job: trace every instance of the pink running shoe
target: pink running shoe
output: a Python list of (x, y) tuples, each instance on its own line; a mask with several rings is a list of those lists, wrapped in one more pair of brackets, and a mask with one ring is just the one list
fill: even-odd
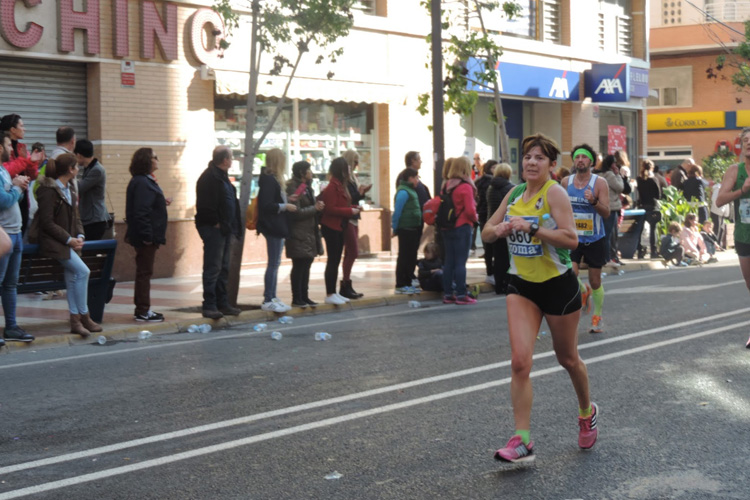
[(477, 300), (473, 298), (468, 295), (461, 297), (457, 297), (455, 303), (458, 305), (467, 305), (476, 304)]
[(597, 424), (598, 414), (598, 405), (595, 403), (591, 403), (592, 408), (592, 412), (590, 416), (586, 418), (578, 417), (579, 431), (579, 439), (578, 443), (580, 448), (585, 449), (589, 449), (593, 447), (596, 442), (598, 434)]
[(446, 304), (455, 304), (456, 302), (456, 297), (452, 295), (450, 296), (444, 296), (443, 299), (443, 303)]
[(750, 339), (749, 337), (745, 347), (749, 349), (750, 349)]
[(534, 460), (535, 456), (533, 452), (533, 442), (529, 442), (529, 445), (524, 445), (520, 435), (514, 435), (508, 442), (505, 447), (497, 450), (494, 456), (495, 459), (499, 461), (512, 462), (529, 462)]

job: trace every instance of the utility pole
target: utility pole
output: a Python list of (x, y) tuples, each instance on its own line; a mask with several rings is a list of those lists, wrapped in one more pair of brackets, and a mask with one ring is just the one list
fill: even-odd
[(444, 112), (442, 58), (442, 39), (441, 0), (431, 0), (431, 13), (432, 29), (431, 38), (432, 44), (433, 94), (432, 98), (433, 110), (433, 158), (435, 167), (434, 178), (434, 193), (439, 195), (442, 182), (442, 170), (445, 158), (444, 131)]

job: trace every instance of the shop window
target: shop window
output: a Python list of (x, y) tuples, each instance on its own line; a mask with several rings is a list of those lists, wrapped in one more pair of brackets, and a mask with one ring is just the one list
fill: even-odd
[(717, 21), (730, 22), (743, 22), (750, 18), (750, 2), (745, 1), (727, 0), (707, 0), (705, 6), (706, 22), (713, 22)]
[(599, 150), (602, 155), (613, 154), (615, 150), (623, 150), (627, 153), (632, 165), (637, 163), (637, 156), (638, 148), (637, 139), (638, 135), (637, 124), (637, 113), (634, 111), (600, 108), (599, 127), (599, 133), (600, 137)]
[(631, 0), (600, 0), (599, 5), (600, 9), (599, 18), (599, 35), (603, 40), (603, 44), (600, 40), (600, 48), (623, 55), (628, 56), (632, 55), (633, 36), (632, 5)]
[(387, 0), (356, 0), (351, 8), (354, 10), (359, 11), (369, 15), (384, 16), (386, 15)]
[(658, 149), (649, 149), (647, 153), (648, 158), (653, 161), (656, 166), (660, 167), (660, 171), (663, 175), (668, 169), (674, 168), (681, 164), (686, 158), (693, 158), (692, 148), (686, 147), (684, 148)]
[(543, 41), (557, 44), (561, 44), (561, 0), (526, 0), (517, 2), (523, 7), (519, 15), (509, 20), (500, 9), (495, 10), (493, 15), (489, 17), (487, 24), (488, 30), (497, 32), (504, 35)]

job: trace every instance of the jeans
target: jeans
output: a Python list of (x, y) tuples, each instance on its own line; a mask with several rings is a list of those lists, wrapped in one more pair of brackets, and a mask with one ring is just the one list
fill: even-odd
[(609, 216), (604, 219), (605, 241), (606, 241), (607, 261), (613, 260), (616, 256), (616, 250), (612, 251), (612, 247), (616, 249), (616, 241), (617, 222), (619, 215), (619, 210), (612, 210)]
[[(486, 276), (494, 276), (495, 273), (494, 268), (494, 243), (483, 242), (484, 253), (484, 257), (486, 272)], [(483, 230), (486, 223), (486, 222), (480, 222), (479, 230), (480, 234)]]
[(326, 244), (326, 249), (328, 258), (325, 270), (326, 295), (330, 295), (336, 293), (336, 284), (338, 276), (338, 268), (340, 263), (344, 245), (344, 235), (342, 231), (337, 231), (321, 224), (321, 232)]
[(397, 234), (399, 247), (396, 266), (396, 287), (400, 288), (411, 285), (412, 277), (417, 263), (420, 232), (418, 228), (404, 228), (398, 230)]
[(284, 244), (284, 238), (265, 235), (268, 259), (264, 279), (264, 302), (271, 302), (276, 296), (278, 273), (281, 260), (281, 256)]
[(198, 231), (204, 245), (203, 272), (203, 310), (209, 310), (227, 307), (228, 303), (227, 289), (229, 269), (231, 235), (223, 235), (219, 227), (209, 226), (198, 226)]
[(11, 240), (12, 246), (11, 252), (5, 255), (0, 258), (0, 270), (1, 296), (6, 328), (17, 326), (16, 319), (17, 287), (23, 248), (22, 236), (21, 232), (16, 234), (8, 234)]
[(505, 293), (509, 278), (508, 271), (510, 264), (510, 257), (506, 238), (498, 238), (492, 245), (494, 256), (494, 266), (495, 290), (496, 294)]
[(64, 269), (64, 278), (67, 290), (67, 299), (70, 314), (88, 314), (87, 297), (88, 299), (88, 284), (90, 271), (79, 255), (72, 249), (70, 249), (70, 259), (59, 261)]
[(150, 300), (150, 281), (153, 274), (155, 255), (158, 245), (143, 245), (136, 248), (136, 255), (135, 259), (136, 267), (136, 272), (134, 288), (134, 295), (135, 315), (147, 315), (151, 305)]
[(444, 292), (447, 296), (452, 295), (453, 287), (455, 281), (455, 295), (458, 297), (463, 297), (467, 294), (466, 287), (466, 263), (470, 252), (472, 232), (472, 225), (466, 224), (455, 228), (443, 231), (442, 232), (445, 250), (445, 260), (443, 268), (443, 284)]

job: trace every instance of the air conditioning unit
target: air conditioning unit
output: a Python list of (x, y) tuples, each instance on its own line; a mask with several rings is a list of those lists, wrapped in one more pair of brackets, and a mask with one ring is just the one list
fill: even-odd
[(205, 64), (200, 66), (200, 78), (203, 80), (215, 80), (215, 73), (214, 69)]

